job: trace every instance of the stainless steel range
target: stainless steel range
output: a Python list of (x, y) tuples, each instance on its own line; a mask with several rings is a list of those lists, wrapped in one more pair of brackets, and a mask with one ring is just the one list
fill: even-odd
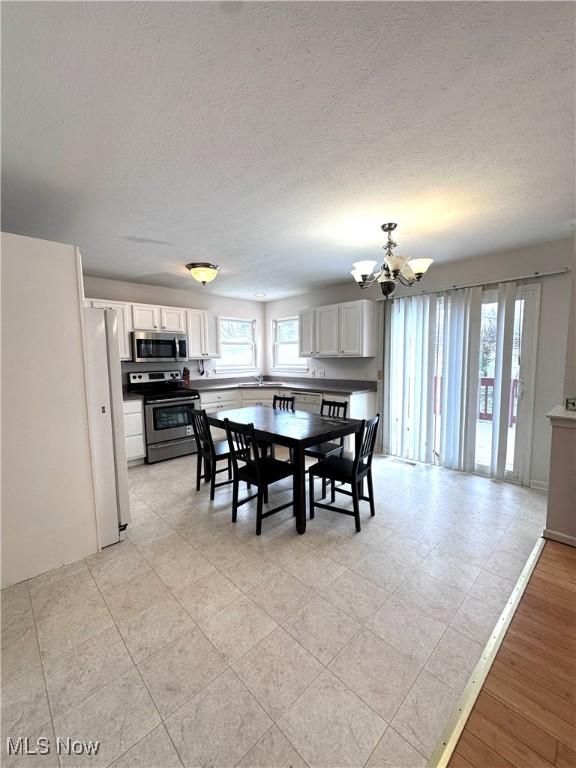
[(184, 386), (180, 371), (158, 371), (129, 373), (129, 390), (144, 396), (144, 407), (147, 451), (147, 462), (152, 463), (196, 452), (196, 444), (193, 434), (191, 412), (199, 402), (199, 393)]

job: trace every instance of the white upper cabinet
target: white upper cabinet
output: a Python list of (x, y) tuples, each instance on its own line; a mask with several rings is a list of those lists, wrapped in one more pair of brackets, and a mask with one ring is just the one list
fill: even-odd
[(324, 306), (299, 312), (300, 325), (299, 334), (299, 352), (301, 357), (372, 357), (375, 353), (375, 303), (367, 299), (353, 302)]
[(219, 320), (217, 314), (207, 311), (191, 309), (187, 311), (188, 320), (187, 324), (188, 332), (188, 355), (189, 359), (197, 359), (216, 358), (220, 357), (220, 339)]
[(209, 312), (204, 312), (204, 329), (205, 349), (206, 357), (215, 358), (220, 357), (220, 335), (219, 318), (215, 313)]
[(181, 308), (169, 307), (160, 307), (161, 321), (161, 330), (167, 332), (186, 333), (186, 310)]
[(315, 341), (315, 309), (303, 310), (299, 312), (299, 351), (300, 357), (309, 357), (314, 356), (316, 352)]
[(121, 360), (128, 360), (132, 359), (130, 332), (132, 329), (132, 322), (130, 308), (130, 304), (121, 302), (101, 300), (92, 300), (91, 304), (94, 308), (107, 309), (113, 309), (116, 311), (118, 320), (118, 337)]
[(340, 334), (340, 354), (348, 356), (359, 356), (363, 354), (363, 301), (345, 303), (340, 306), (339, 316)]
[(320, 307), (316, 309), (316, 356), (338, 356), (340, 352), (339, 347), (339, 325), (338, 321), (339, 311), (339, 305), (330, 305), (328, 306)]
[(203, 318), (204, 312), (201, 310), (188, 309), (187, 314), (188, 340), (188, 355), (189, 359), (199, 359), (204, 357), (204, 323)]
[(157, 331), (161, 331), (160, 311), (160, 307), (152, 305), (148, 305), (132, 304), (132, 321), (134, 330)]

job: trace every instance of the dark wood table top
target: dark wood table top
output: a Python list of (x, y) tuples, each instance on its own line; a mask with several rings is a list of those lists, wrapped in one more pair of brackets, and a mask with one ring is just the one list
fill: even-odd
[(272, 436), (276, 444), (291, 447), (298, 446), (307, 447), (358, 432), (361, 425), (361, 420), (329, 417), (302, 411), (293, 412), (274, 409), (270, 406), (252, 406), (236, 409), (222, 410), (206, 414), (211, 426), (224, 427), (224, 419), (247, 424), (253, 422), (257, 436)]

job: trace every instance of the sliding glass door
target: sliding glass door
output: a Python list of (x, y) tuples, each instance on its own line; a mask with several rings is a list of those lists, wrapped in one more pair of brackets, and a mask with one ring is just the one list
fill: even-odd
[(426, 296), (416, 296), (394, 300), (389, 307), (387, 330), (388, 367), (386, 388), (384, 442), (389, 453), (405, 458), (527, 483), (529, 479), (531, 448), (534, 378), (540, 285), (535, 284), (523, 286), (504, 282), (496, 288), (486, 289), (475, 287)]
[(539, 285), (518, 286), (510, 306), (510, 318), (506, 317), (505, 299), (495, 290), (485, 291), (482, 298), (480, 332), (480, 350), (477, 416), (475, 442), (475, 470), (480, 473), (528, 482), (531, 443), (537, 326), (539, 310)]

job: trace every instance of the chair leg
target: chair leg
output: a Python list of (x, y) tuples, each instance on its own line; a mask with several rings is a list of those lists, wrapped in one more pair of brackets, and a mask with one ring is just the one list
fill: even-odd
[(332, 480), (331, 483), (331, 498), (330, 503), (333, 504), (335, 503), (335, 480)]
[(205, 457), (204, 462), (204, 477), (205, 483), (209, 483), (211, 479), (210, 466), (211, 466), (209, 461)]
[(367, 480), (370, 509), (371, 516), (375, 516), (375, 507), (374, 496), (373, 483), (372, 479), (371, 468), (368, 473)]
[(232, 480), (232, 461), (230, 457), (228, 459), (228, 480)]
[(263, 500), (265, 504), (267, 504), (269, 499), (268, 492), (268, 485), (265, 485), (263, 489)]
[(315, 515), (314, 500), (314, 476), (309, 472), (309, 515), (310, 519), (314, 519)]
[(322, 478), (322, 499), (323, 501), (326, 497), (329, 480), (326, 478)]
[(239, 489), (239, 482), (236, 478), (233, 483), (232, 511), (232, 521), (234, 524), (237, 520), (238, 501)]
[(215, 497), (216, 470), (216, 461), (212, 459), (211, 464), (211, 468), (210, 491), (210, 500), (213, 501)]
[(203, 459), (202, 455), (199, 451), (197, 454), (197, 459), (196, 482), (196, 491), (200, 490), (201, 477), (202, 473), (202, 467)]
[(263, 489), (258, 488), (257, 505), (257, 514), (256, 535), (261, 536), (262, 522), (263, 498)]
[(352, 494), (354, 514), (356, 530), (357, 533), (361, 531), (360, 517), (359, 510), (359, 484), (352, 483)]

